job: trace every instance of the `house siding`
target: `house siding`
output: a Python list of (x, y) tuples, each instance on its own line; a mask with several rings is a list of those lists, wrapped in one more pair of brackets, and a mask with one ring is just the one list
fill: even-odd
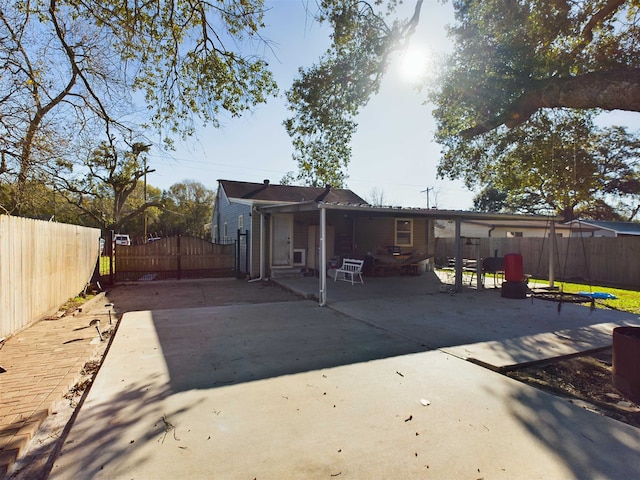
[[(510, 238), (518, 236), (525, 237), (550, 237), (550, 226), (535, 227), (520, 225), (491, 227), (490, 225), (480, 225), (463, 221), (461, 224), (461, 237), (468, 238)], [(448, 221), (438, 221), (436, 231), (439, 238), (455, 238), (455, 220)], [(571, 235), (571, 229), (560, 225), (556, 225), (555, 230), (557, 236), (565, 237)], [(514, 235), (513, 232), (518, 232), (522, 235)]]
[[(223, 189), (219, 188), (212, 218), (212, 241), (215, 243), (232, 243), (238, 240), (239, 217), (242, 215), (243, 221), (243, 226), (242, 231), (249, 231), (249, 237), (250, 247), (248, 252), (249, 256), (249, 273), (252, 277), (255, 271), (259, 271), (259, 245), (255, 245), (252, 239), (256, 221), (251, 214), (252, 209), (251, 205), (244, 204), (230, 201), (226, 196)], [(257, 223), (257, 231), (259, 236), (259, 223)], [(224, 230), (226, 222), (226, 237)], [(244, 263), (241, 268), (244, 270)]]
[[(360, 257), (388, 249), (387, 247), (395, 245), (395, 222), (396, 218), (382, 217), (372, 218), (357, 218), (357, 226), (358, 238), (355, 239), (356, 249), (356, 255)], [(401, 247), (402, 253), (409, 253), (419, 250), (425, 250), (428, 252), (434, 252), (435, 246), (433, 242), (433, 234), (430, 234), (432, 221), (422, 218), (413, 218), (413, 241), (411, 246), (405, 246)]]
[[(229, 203), (227, 207), (220, 210), (216, 224), (218, 227), (218, 240), (225, 243), (232, 241), (237, 240), (238, 221), (241, 214), (243, 217), (243, 230), (249, 230), (251, 235), (251, 224), (250, 220), (251, 208), (250, 206), (236, 203)], [(224, 224), (227, 223), (227, 234), (225, 239), (224, 237)]]

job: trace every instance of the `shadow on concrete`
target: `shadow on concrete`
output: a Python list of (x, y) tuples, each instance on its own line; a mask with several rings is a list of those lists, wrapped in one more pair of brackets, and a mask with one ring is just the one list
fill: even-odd
[[(527, 336), (571, 329), (628, 317), (615, 312), (590, 313), (588, 308), (573, 305), (558, 316), (555, 304), (504, 299), (494, 292), (467, 292), (455, 295), (433, 293), (419, 278), (366, 282), (364, 286), (336, 285), (331, 308), (321, 308), (312, 300), (301, 300), (268, 285), (238, 283), (249, 295), (254, 289), (272, 302), (222, 304), (185, 307), (185, 301), (220, 302), (232, 299), (231, 291), (221, 300), (200, 284), (198, 293), (182, 295), (176, 286), (165, 292), (158, 286), (150, 286), (146, 296), (160, 308), (142, 308), (124, 315), (111, 350), (83, 409), (84, 417), (74, 426), (72, 438), (79, 442), (65, 444), (62, 452), (82, 465), (62, 461), (53, 470), (53, 478), (64, 478), (72, 470), (86, 473), (85, 478), (116, 478), (131, 472), (119, 470), (118, 460), (126, 457), (128, 466), (161, 469), (162, 449), (181, 449), (181, 431), (171, 419), (192, 414), (194, 434), (201, 423), (214, 424), (216, 417), (216, 402), (225, 403), (227, 410), (259, 391), (263, 397), (254, 400), (253, 418), (261, 418), (262, 408), (270, 408), (275, 397), (284, 403), (281, 391), (270, 391), (262, 380), (278, 378), (277, 382), (299, 372), (317, 372), (320, 378), (323, 369), (348, 365), (359, 371), (373, 360), (396, 358), (409, 363), (410, 354), (440, 348), (500, 340), (503, 351), (538, 351), (541, 342), (552, 349), (554, 340), (528, 341)], [(577, 478), (611, 478), (611, 472), (629, 472), (620, 462), (637, 463), (639, 447), (636, 429), (608, 419), (594, 421), (593, 413), (582, 410), (564, 400), (526, 386), (492, 391), (492, 384), (484, 381), (485, 397), (504, 399), (512, 416)], [(434, 395), (445, 392), (449, 381), (444, 372), (439, 372), (439, 384), (428, 385)], [(445, 362), (468, 364), (438, 352), (431, 352)], [(468, 409), (469, 398), (446, 399)], [(177, 452), (185, 466), (189, 465), (189, 450)], [(392, 378), (407, 381), (402, 371), (390, 372)], [(226, 452), (226, 446), (215, 445), (218, 451), (241, 456), (243, 452)], [(592, 340), (587, 332), (578, 340), (587, 344)], [(432, 363), (421, 365), (421, 372), (428, 372)], [(455, 439), (442, 438), (445, 444), (455, 444)], [(408, 285), (415, 285), (416, 292), (410, 294)], [(125, 302), (116, 303), (119, 312)], [(378, 376), (378, 371), (370, 371), (368, 375)], [(559, 343), (567, 340), (556, 334)], [(287, 413), (298, 415), (299, 408)]]
[(424, 344), (403, 338), (379, 328), (374, 328), (333, 310), (319, 307), (309, 300), (302, 301), (196, 309), (159, 311), (153, 312), (153, 324), (169, 375), (171, 391), (177, 392), (194, 389), (205, 389), (361, 362), (418, 352), (429, 348)]
[(640, 472), (640, 433), (637, 428), (599, 415), (572, 404), (571, 400), (532, 388), (514, 390), (509, 402), (511, 413), (529, 433), (550, 451), (573, 473), (572, 478), (586, 479), (605, 478), (625, 478), (632, 472)]
[[(116, 305), (117, 311), (150, 310), (152, 322), (142, 329), (153, 329), (149, 342), (157, 341), (169, 374), (172, 391), (214, 387), (435, 349), (442, 349), (461, 358), (468, 358), (496, 369), (608, 346), (613, 325), (638, 321), (635, 316), (621, 312), (606, 310), (591, 311), (586, 305), (565, 304), (559, 314), (555, 302), (527, 299), (521, 300), (502, 298), (499, 290), (467, 290), (457, 294), (439, 293), (441, 283), (432, 271), (418, 277), (365, 278), (365, 285), (328, 281), (329, 302), (327, 309), (293, 294), (311, 296), (319, 280), (313, 276), (281, 280), (289, 292), (269, 282), (250, 283), (235, 280), (137, 284), (115, 290), (109, 297)], [(134, 313), (128, 313), (127, 322), (137, 322)], [(132, 332), (132, 339), (139, 339), (141, 334)]]
[(250, 283), (244, 280), (227, 279), (207, 279), (172, 281), (157, 281), (126, 283), (116, 285), (107, 291), (107, 302), (114, 303), (114, 311), (120, 314), (134, 311), (205, 307), (210, 306), (236, 305), (290, 301), (294, 301), (300, 299), (296, 295), (286, 291), (271, 282), (258, 282)]
[[(172, 417), (185, 409), (171, 410), (157, 414), (157, 408), (171, 393), (168, 387), (158, 388), (153, 375), (147, 381), (131, 384), (124, 391), (118, 390), (112, 398), (101, 398), (95, 405), (85, 404), (82, 408), (90, 409), (92, 418), (87, 421), (74, 424), (74, 434), (83, 436), (83, 443), (78, 443), (67, 439), (64, 444), (62, 456), (73, 457), (74, 477), (68, 477), (63, 468), (59, 468), (54, 464), (49, 474), (58, 478), (77, 478), (78, 472), (82, 472), (82, 479), (110, 478), (101, 471), (111, 469), (125, 458), (131, 464), (142, 464), (152, 459), (142, 457), (133, 460), (129, 457), (139, 451), (138, 446), (155, 442), (160, 449), (163, 443), (173, 439), (175, 432), (170, 426)], [(123, 438), (123, 430), (131, 434)]]

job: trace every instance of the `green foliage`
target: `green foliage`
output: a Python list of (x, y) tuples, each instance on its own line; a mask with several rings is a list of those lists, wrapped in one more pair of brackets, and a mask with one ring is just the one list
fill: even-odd
[[(0, 0), (0, 119), (0, 186), (8, 185), (10, 196), (1, 205), (7, 212), (19, 214), (28, 193), (24, 191), (29, 182), (42, 181), (42, 171), (51, 171), (60, 165), (68, 169), (77, 162), (77, 150), (89, 136), (92, 143), (105, 136), (94, 133), (98, 127), (109, 137), (117, 133), (130, 138), (138, 128), (153, 127), (169, 146), (174, 135), (193, 135), (195, 122), (217, 126), (221, 115), (237, 116), (278, 92), (266, 62), (255, 52), (265, 44), (259, 33), (263, 25), (263, 0), (233, 0), (217, 2), (174, 0), (166, 2), (129, 2), (94, 0), (30, 1)], [(134, 103), (142, 97), (145, 103), (146, 112)]]
[(517, 2), (506, 0), (457, 0), (453, 2), (456, 12), (456, 21), (449, 31), (454, 44), (454, 50), (443, 69), (432, 97), (437, 107), (434, 112), (438, 125), (437, 137), (447, 151), (461, 149), (465, 139), (494, 129), (502, 125), (512, 127), (522, 124), (541, 108), (558, 107), (640, 110), (640, 59), (638, 48), (640, 37), (640, 3), (636, 0), (556, 1), (528, 0)]
[(568, 220), (578, 217), (596, 219), (632, 219), (640, 206), (640, 138), (621, 127), (595, 128), (592, 113), (566, 110), (549, 115), (544, 112), (535, 113), (527, 123), (512, 129), (500, 128), (467, 141), (465, 151), (471, 154), (466, 157), (445, 155), (439, 167), (439, 174), (462, 177), (469, 186), (488, 185), (476, 199), (476, 209), (531, 213), (558, 213)]
[(473, 210), (476, 211), (497, 213), (506, 211), (508, 207), (506, 206), (507, 193), (496, 188), (492, 184), (482, 190), (479, 194), (474, 197), (474, 201)]
[(165, 235), (188, 235), (206, 238), (205, 225), (211, 223), (215, 193), (200, 183), (192, 180), (185, 180), (171, 186), (168, 191), (163, 193), (163, 202), (165, 206), (155, 226)]
[(360, 111), (378, 90), (392, 52), (402, 47), (415, 28), (422, 0), (417, 2), (416, 14), (410, 21), (397, 21), (390, 25), (385, 21), (398, 5), (396, 1), (387, 2), (386, 12), (377, 11), (383, 2), (377, 1), (373, 4), (355, 0), (342, 1), (334, 0), (322, 0), (316, 19), (329, 24), (333, 30), (331, 46), (318, 62), (306, 70), (300, 68), (299, 75), (286, 95), (289, 109), (294, 115), (283, 123), (291, 137), (295, 152), (293, 157), (298, 166), (297, 180), (309, 185), (343, 187), (351, 154), (350, 142), (357, 127), (355, 119)]
[[(596, 301), (596, 308), (612, 308), (618, 310), (636, 314), (640, 314), (640, 296), (638, 291), (634, 290), (615, 288), (608, 286), (591, 285), (583, 283), (578, 283), (559, 281), (556, 280), (553, 285), (558, 288), (563, 292), (576, 294), (580, 292), (598, 292), (609, 293), (618, 297), (614, 299), (600, 299)], [(530, 285), (534, 285), (538, 288), (549, 284), (544, 280), (530, 279)]]
[[(634, 219), (640, 207), (638, 181), (638, 138), (621, 127), (597, 129), (592, 120), (601, 108), (640, 111), (640, 4), (637, 0), (555, 1), (528, 0), (517, 2), (506, 0), (455, 0), (456, 21), (449, 31), (454, 47), (430, 96), (436, 106), (434, 113), (437, 123), (436, 140), (444, 147), (437, 173), (442, 177), (462, 179), (469, 188), (484, 188), (476, 200), (476, 208), (495, 208), (526, 213), (555, 212), (569, 219), (579, 216), (597, 219)], [(502, 205), (491, 203), (489, 195), (505, 195)]]
[(66, 200), (92, 218), (97, 225), (103, 229), (113, 230), (117, 231), (131, 219), (142, 214), (148, 207), (161, 205), (157, 200), (148, 200), (136, 207), (127, 201), (139, 184), (140, 180), (153, 170), (147, 166), (146, 153), (150, 150), (150, 145), (139, 142), (132, 143), (127, 149), (122, 149), (113, 137), (91, 151), (85, 160), (81, 173), (71, 177), (60, 171), (55, 178), (60, 186), (59, 190)]

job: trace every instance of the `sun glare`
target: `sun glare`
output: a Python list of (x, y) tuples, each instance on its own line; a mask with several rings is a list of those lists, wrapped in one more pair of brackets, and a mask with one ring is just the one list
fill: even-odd
[(427, 48), (415, 46), (410, 46), (408, 50), (403, 55), (401, 61), (401, 74), (403, 79), (410, 82), (417, 82), (426, 76), (429, 58), (429, 54)]

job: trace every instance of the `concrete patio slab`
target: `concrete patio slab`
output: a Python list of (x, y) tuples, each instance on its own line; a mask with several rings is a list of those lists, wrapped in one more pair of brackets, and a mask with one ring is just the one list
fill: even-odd
[[(303, 478), (633, 478), (640, 469), (640, 430), (581, 408), (564, 399), (540, 391), (441, 351), (424, 351), (423, 337), (435, 327), (425, 328), (414, 337), (397, 303), (383, 309), (375, 300), (365, 322), (306, 301), (239, 306), (137, 312), (124, 314), (113, 344), (51, 472), (51, 479), (164, 479), (185, 478), (266, 479)], [(394, 335), (386, 328), (394, 325), (403, 335)], [(385, 328), (373, 328), (372, 317)]]
[[(613, 327), (626, 325), (640, 325), (640, 316), (628, 313), (605, 309), (591, 310), (589, 305), (548, 301), (535, 298), (519, 299), (502, 298), (500, 289), (466, 289), (460, 293), (452, 294), (439, 292), (440, 281), (432, 271), (420, 277), (367, 278), (365, 286), (329, 282), (327, 288), (330, 308), (384, 330), (417, 342), (431, 349), (442, 349), (461, 358), (472, 360), (495, 369), (583, 352), (610, 346)], [(314, 279), (279, 279), (290, 289), (308, 297), (314, 294)]]
[(568, 329), (559, 331), (485, 342), (443, 348), (442, 350), (450, 354), (476, 363), (497, 371), (502, 371), (514, 367), (549, 359), (567, 356), (588, 351), (603, 349), (611, 346), (613, 328), (631, 325), (628, 321), (618, 321), (592, 325), (575, 329)]

